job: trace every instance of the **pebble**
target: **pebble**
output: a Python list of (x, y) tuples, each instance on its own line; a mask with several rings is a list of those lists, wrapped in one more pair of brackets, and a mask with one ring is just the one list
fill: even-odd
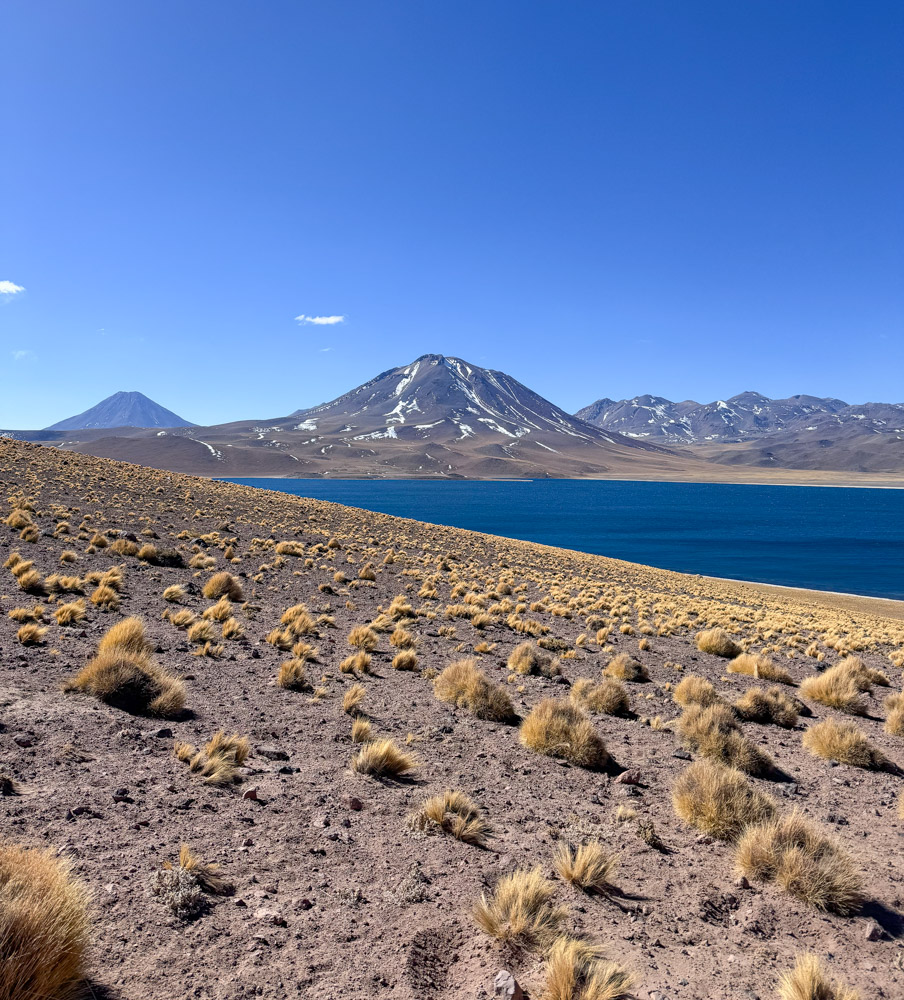
[(258, 791), (257, 788), (248, 788), (242, 795), (242, 800), (248, 800), (259, 801)]
[(524, 995), (520, 986), (511, 973), (506, 970), (500, 970), (495, 976), (493, 985), (494, 991), (493, 995), (500, 1000), (523, 1000)]
[(284, 750), (273, 744), (262, 744), (257, 747), (256, 751), (258, 755), (270, 760), (289, 760), (289, 754)]

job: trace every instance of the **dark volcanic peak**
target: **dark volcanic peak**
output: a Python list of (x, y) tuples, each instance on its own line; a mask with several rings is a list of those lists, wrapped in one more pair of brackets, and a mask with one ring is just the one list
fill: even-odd
[(449, 442), (487, 439), (516, 441), (528, 438), (541, 444), (549, 437), (592, 443), (616, 440), (611, 436), (570, 415), (503, 372), (481, 368), (457, 358), (427, 353), (406, 366), (390, 369), (335, 400), (293, 414), (299, 421), (296, 429), (337, 433), (354, 442), (404, 438)]
[(85, 412), (60, 421), (50, 426), (45, 430), (77, 430), (95, 428), (132, 427), (141, 428), (154, 428), (189, 427), (194, 425), (140, 393), (119, 391), (113, 394)]
[(812, 433), (827, 423), (835, 428), (847, 425), (857, 426), (860, 432), (870, 429), (882, 434), (903, 421), (904, 407), (900, 404), (867, 404), (855, 407), (839, 399), (797, 395), (784, 399), (771, 399), (757, 392), (747, 391), (726, 399), (704, 404), (689, 401), (674, 403), (664, 398), (646, 395), (619, 401), (601, 400), (579, 411), (578, 416), (602, 428), (631, 437), (651, 440), (666, 444), (738, 443), (778, 434)]

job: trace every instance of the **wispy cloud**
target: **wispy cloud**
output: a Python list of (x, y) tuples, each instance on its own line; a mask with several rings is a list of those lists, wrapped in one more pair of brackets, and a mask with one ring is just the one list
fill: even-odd
[(318, 350), (322, 353), (333, 351), (332, 350), (334, 349), (331, 347), (325, 347)]
[(321, 316), (310, 316), (302, 314), (294, 318), (299, 325), (309, 325), (328, 326), (338, 324), (344, 322), (345, 316), (341, 315)]
[(14, 361), (23, 361), (32, 359), (36, 356), (33, 351), (25, 349), (20, 349), (11, 351), (11, 355)]
[(0, 280), (0, 295), (7, 296), (13, 296), (26, 290), (22, 287), (8, 280)]

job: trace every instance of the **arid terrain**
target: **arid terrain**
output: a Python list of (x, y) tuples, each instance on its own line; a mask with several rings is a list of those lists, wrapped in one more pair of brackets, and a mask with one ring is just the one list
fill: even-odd
[[(165, 472), (25, 442), (0, 439), (0, 779), (3, 843), (49, 849), (89, 891), (89, 939), (80, 980), (83, 996), (112, 1000), (269, 998), (439, 1000), (490, 998), (498, 971), (507, 970), (534, 1000), (630, 996), (646, 1000), (767, 1000), (804, 951), (864, 999), (904, 996), (904, 778), (904, 605), (724, 582)], [(807, 831), (784, 843), (790, 823)]]

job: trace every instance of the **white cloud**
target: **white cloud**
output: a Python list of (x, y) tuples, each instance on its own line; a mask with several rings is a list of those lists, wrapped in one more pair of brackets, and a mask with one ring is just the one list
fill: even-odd
[(294, 318), (301, 325), (334, 325), (344, 322), (345, 316), (341, 315), (321, 316), (309, 316), (302, 314)]
[(11, 281), (7, 280), (0, 280), (0, 295), (8, 296), (12, 296), (25, 291), (24, 287), (17, 285)]
[(331, 347), (325, 347), (318, 350), (322, 353), (333, 351), (332, 350), (334, 349)]
[(29, 360), (35, 357), (34, 353), (33, 351), (20, 349), (11, 351), (11, 355), (14, 361), (20, 361)]

